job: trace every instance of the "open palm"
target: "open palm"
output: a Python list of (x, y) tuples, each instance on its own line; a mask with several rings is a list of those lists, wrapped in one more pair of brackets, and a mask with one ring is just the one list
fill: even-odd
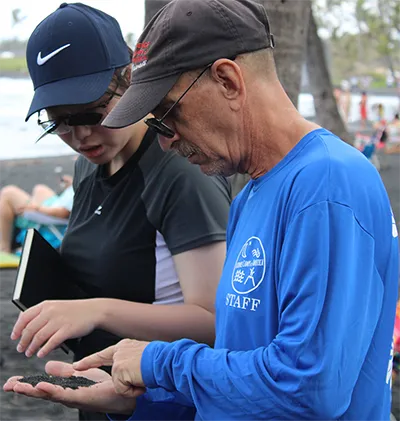
[(92, 412), (104, 412), (126, 414), (131, 414), (135, 408), (135, 399), (131, 397), (126, 397), (116, 394), (111, 376), (103, 370), (97, 369), (91, 369), (84, 371), (75, 371), (70, 364), (57, 361), (51, 361), (46, 364), (46, 372), (50, 375), (63, 377), (78, 376), (83, 376), (98, 383), (89, 387), (81, 387), (75, 390), (44, 382), (39, 383), (34, 387), (27, 383), (22, 383), (17, 380), (22, 376), (15, 376), (10, 378), (3, 387), (4, 391), (18, 393), (31, 397), (49, 400), (70, 407)]

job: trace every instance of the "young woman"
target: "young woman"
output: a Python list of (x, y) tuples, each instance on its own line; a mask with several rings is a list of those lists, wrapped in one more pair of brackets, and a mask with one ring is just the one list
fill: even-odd
[[(38, 123), (45, 129), (43, 134), (56, 134), (73, 149), (83, 155), (77, 160), (74, 177), (75, 196), (68, 229), (61, 248), (61, 254), (70, 268), (71, 281), (80, 284), (92, 298), (84, 300), (60, 301), (46, 301), (22, 313), (14, 326), (12, 338), (19, 341), (17, 349), (29, 356), (43, 356), (69, 338), (80, 338), (74, 357), (79, 359), (117, 342), (121, 337), (170, 341), (185, 337), (212, 344), (214, 340), (214, 297), (225, 255), (225, 231), (230, 202), (230, 189), (225, 179), (204, 176), (199, 169), (173, 153), (163, 153), (153, 132), (142, 122), (118, 130), (108, 129), (100, 124), (129, 86), (131, 70), (131, 53), (124, 41), (118, 23), (111, 16), (85, 5), (63, 3), (59, 8), (40, 23), (30, 37), (27, 48), (27, 61), (35, 92), (27, 118), (39, 111)], [(156, 419), (146, 396), (136, 403), (142, 419)], [(80, 412), (81, 419), (107, 419), (106, 415)], [(163, 417), (162, 406), (157, 406), (157, 416)], [(182, 406), (171, 417), (178, 419)], [(185, 420), (192, 414), (184, 413)]]

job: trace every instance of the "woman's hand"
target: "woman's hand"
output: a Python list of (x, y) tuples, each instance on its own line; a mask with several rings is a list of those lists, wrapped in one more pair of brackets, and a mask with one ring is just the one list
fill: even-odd
[(24, 352), (28, 358), (34, 354), (42, 347), (36, 356), (40, 357), (44, 357), (52, 350), (56, 348), (66, 340), (85, 336), (92, 332), (97, 326), (98, 317), (100, 316), (101, 310), (96, 308), (96, 299), (91, 300), (85, 300), (45, 301), (21, 313), (20, 314), (17, 321), (14, 326), (11, 336), (12, 340), (20, 339), (17, 349), (18, 352)]

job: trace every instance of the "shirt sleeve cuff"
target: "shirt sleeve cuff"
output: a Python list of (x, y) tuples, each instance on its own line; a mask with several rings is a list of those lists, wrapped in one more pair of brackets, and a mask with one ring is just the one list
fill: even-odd
[(154, 373), (153, 368), (154, 367), (155, 355), (159, 353), (168, 343), (160, 341), (153, 341), (147, 345), (143, 352), (141, 360), (141, 372), (143, 381), (146, 387), (151, 388), (155, 388), (159, 386), (156, 382)]

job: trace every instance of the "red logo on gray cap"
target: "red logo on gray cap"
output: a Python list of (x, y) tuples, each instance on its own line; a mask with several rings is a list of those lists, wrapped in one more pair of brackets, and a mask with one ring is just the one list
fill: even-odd
[(132, 59), (133, 67), (133, 71), (137, 69), (146, 65), (147, 64), (148, 56), (148, 50), (151, 43), (149, 42), (141, 42), (136, 44), (136, 48)]

